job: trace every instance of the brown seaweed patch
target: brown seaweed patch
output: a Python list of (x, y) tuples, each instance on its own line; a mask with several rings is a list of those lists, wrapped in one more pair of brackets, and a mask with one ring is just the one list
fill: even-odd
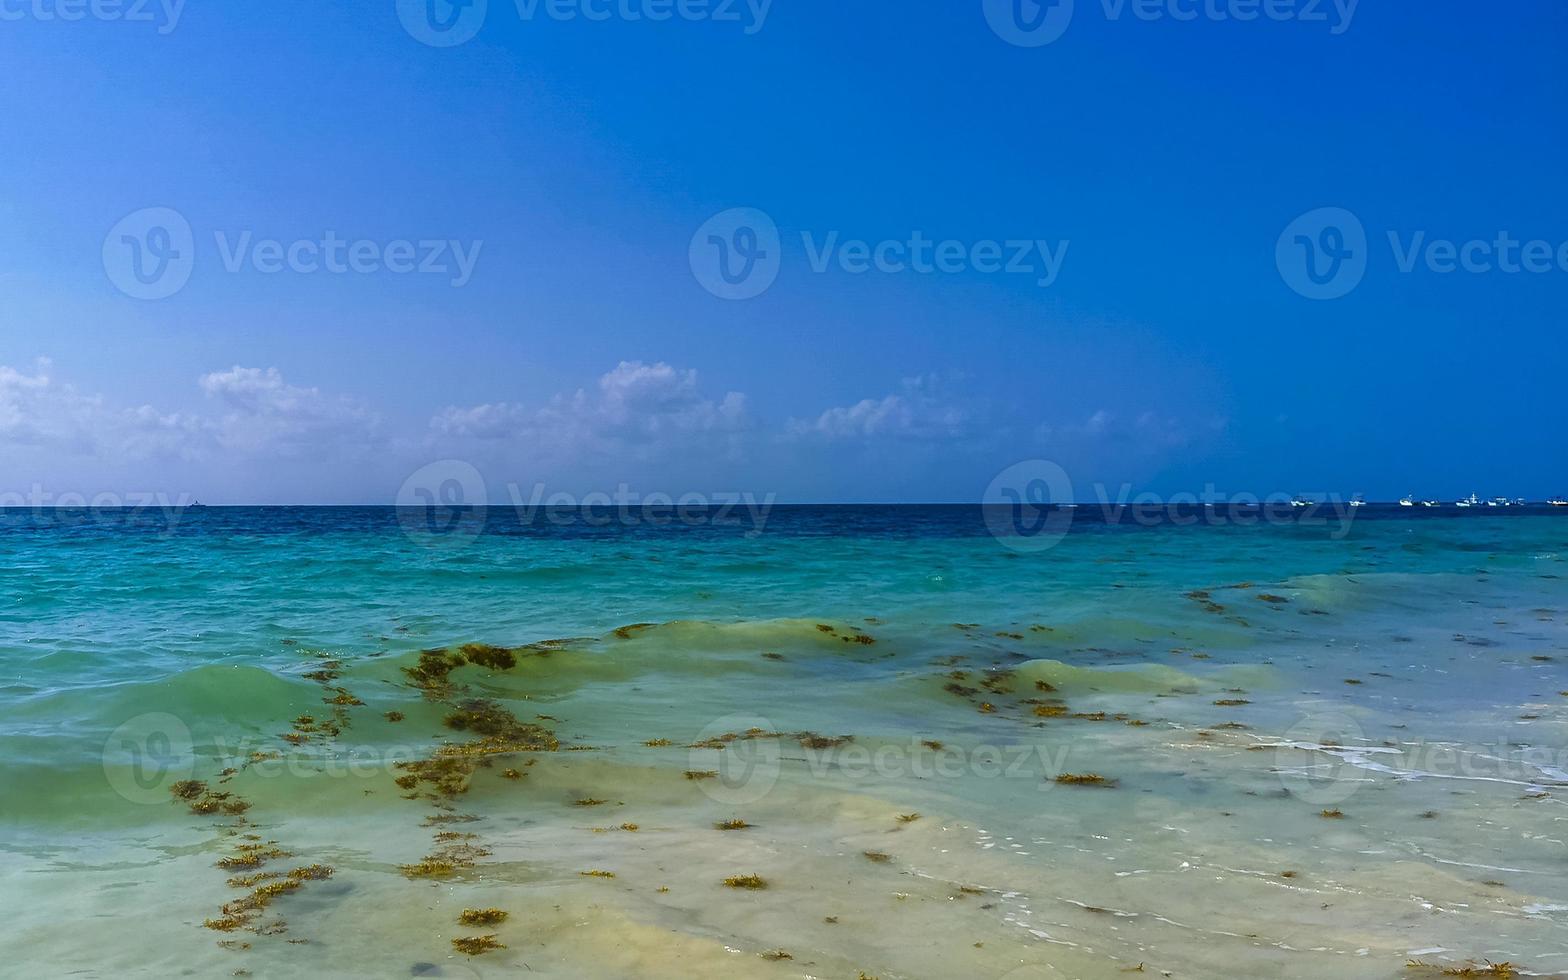
[(507, 670), (516, 666), (517, 660), (515, 655), (510, 649), (482, 643), (470, 643), (462, 646), (459, 652), (468, 663), (494, 670)]
[(1003, 670), (986, 671), (986, 676), (979, 685), (995, 695), (1011, 695), (1013, 691), (1013, 682), (1017, 671)]
[(897, 822), (901, 824), (907, 824), (915, 822), (921, 818), (921, 814), (917, 812), (912, 813), (896, 815)]
[(1238, 706), (1250, 704), (1250, 700), (1235, 698), (1214, 700), (1213, 704), (1217, 706)]
[(400, 866), (400, 870), (406, 877), (415, 878), (445, 877), (456, 872), (457, 865), (449, 861), (445, 861), (434, 858), (425, 858), (418, 862)]
[(456, 823), (465, 823), (478, 821), (482, 818), (477, 815), (457, 813), (440, 813), (426, 816), (423, 821), (424, 826), (438, 826)]
[(853, 741), (853, 736), (848, 735), (832, 736), (826, 736), (811, 732), (800, 732), (794, 735), (801, 746), (808, 749), (824, 749), (840, 747)]
[(458, 923), (467, 926), (494, 925), (505, 921), (508, 917), (509, 913), (498, 908), (478, 909), (465, 909), (459, 914)]
[(462, 702), (442, 719), (446, 727), (459, 731), (471, 731), (483, 735), (497, 735), (510, 730), (512, 726), (522, 724), (512, 713), (493, 700), (485, 699), (469, 699)]
[(459, 937), (451, 940), (452, 946), (458, 951), (470, 956), (476, 956), (490, 951), (507, 948), (493, 935), (470, 937)]
[(437, 878), (450, 876), (460, 870), (473, 867), (479, 859), (491, 855), (491, 850), (469, 842), (473, 835), (462, 835), (462, 839), (448, 838), (454, 842), (444, 844), (416, 863), (400, 866), (401, 873), (410, 878)]
[(700, 742), (692, 743), (688, 748), (704, 748), (718, 750), (722, 750), (735, 741), (745, 741), (759, 739), (780, 737), (775, 733), (770, 733), (763, 729), (753, 727), (742, 733), (731, 732), (711, 737)]
[(611, 879), (617, 877), (614, 872), (606, 870), (595, 869), (578, 872), (581, 876), (598, 878)]
[(384, 715), (387, 721), (395, 723), (403, 721), (405, 717), (402, 712), (394, 710), (388, 710)]
[(745, 875), (735, 875), (724, 878), (722, 883), (727, 887), (750, 890), (760, 890), (768, 887), (767, 881), (757, 874), (749, 874)]
[(292, 856), (291, 852), (286, 851), (271, 844), (245, 844), (238, 847), (235, 855), (221, 859), (215, 865), (220, 869), (234, 871), (243, 870), (247, 871), (256, 869), (268, 861)]
[(770, 950), (759, 954), (762, 959), (772, 961), (793, 960), (793, 955), (782, 949)]
[(1518, 975), (1518, 969), (1508, 961), (1497, 963), (1486, 961), (1480, 964), (1472, 962), (1459, 966), (1445, 967), (1412, 959), (1406, 963), (1406, 970), (1425, 972), (1436, 975), (1469, 978), (1493, 977), (1508, 980)]
[(704, 770), (700, 771), (694, 770), (687, 770), (683, 774), (686, 779), (692, 781), (698, 781), (716, 778), (719, 773), (715, 770)]
[(449, 674), (466, 663), (462, 657), (443, 650), (428, 650), (421, 653), (415, 666), (403, 668), (403, 672), (410, 678), (413, 685), (425, 691), (428, 696), (444, 693), (450, 687)]
[(571, 805), (578, 807), (593, 807), (606, 804), (608, 800), (590, 797), (575, 799)]
[(192, 779), (177, 781), (170, 787), (172, 795), (179, 799), (192, 800), (197, 798), (207, 791), (207, 785), (204, 781)]
[(406, 790), (413, 790), (421, 782), (431, 784), (435, 793), (448, 798), (467, 792), (470, 779), (477, 766), (476, 760), (470, 757), (443, 755), (439, 753), (431, 759), (395, 763), (395, 768), (405, 771), (405, 775), (397, 777), (394, 781), (397, 786)]
[(643, 742), (643, 745), (650, 747), (666, 747), (673, 744), (671, 740), (666, 738), (652, 738)]
[(1115, 781), (1101, 775), (1093, 773), (1075, 774), (1063, 773), (1053, 777), (1056, 783), (1064, 785), (1114, 787)]
[(867, 850), (862, 852), (864, 857), (868, 860), (874, 863), (888, 863), (892, 861), (892, 856), (884, 852)]
[(1320, 812), (1320, 816), (1327, 819), (1340, 819), (1345, 816), (1341, 810), (1336, 808), (1332, 809), (1325, 809)]
[(301, 888), (301, 882), (289, 880), (277, 880), (259, 886), (244, 897), (220, 906), (220, 911), (224, 917), (241, 917), (265, 909), (278, 897)]
[(747, 829), (753, 826), (745, 820), (738, 818), (734, 818), (727, 820), (718, 822), (714, 825), (716, 829), (723, 831), (729, 831)]
[(1186, 598), (1196, 602), (1208, 613), (1219, 614), (1226, 611), (1226, 607), (1212, 600), (1211, 593), (1206, 590), (1194, 590), (1185, 594)]

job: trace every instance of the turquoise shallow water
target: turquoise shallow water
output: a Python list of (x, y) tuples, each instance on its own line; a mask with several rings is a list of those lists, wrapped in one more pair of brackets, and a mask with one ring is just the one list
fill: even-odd
[[(534, 520), (492, 512), (445, 523), (388, 509), (0, 513), (0, 825), (8, 858), (0, 872), (0, 954), (32, 975), (499, 975), (527, 971), (565, 976), (1112, 976), (1140, 965), (1176, 976), (1408, 976), (1407, 959), (1444, 966), (1493, 960), (1542, 976), (1568, 970), (1568, 581), (1564, 514), (1420, 515), (1370, 508), (1347, 524), (1079, 520), (1050, 548), (993, 537), (974, 508), (775, 508), (766, 520)], [(463, 908), (507, 910), (500, 924), (464, 927)], [(451, 940), (484, 935), (504, 946), (469, 958)], [(755, 872), (767, 888), (731, 889), (722, 879)]]

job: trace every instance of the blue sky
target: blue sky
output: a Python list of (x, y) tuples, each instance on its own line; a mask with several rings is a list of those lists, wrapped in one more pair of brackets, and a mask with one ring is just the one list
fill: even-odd
[[(1568, 76), (1559, 57), (1568, 7), (1539, 0), (1483, 9), (1466, 4), (1278, 4), (1281, 19), (1216, 19), (1247, 0), (1157, 5), (1076, 0), (1065, 34), (1037, 48), (1011, 44), (989, 25), (984, 0), (920, 4), (768, 4), (765, 17), (629, 19), (660, 0), (614, 0), (607, 20), (567, 19), (495, 0), (467, 43), (429, 47), (404, 28), (396, 2), (304, 3), (148, 5), (149, 20), (59, 18), (61, 0), (7, 0), (0, 23), (0, 167), (0, 492), (192, 494), (210, 502), (391, 502), (410, 474), (434, 460), (463, 459), (499, 487), (776, 492), (782, 500), (975, 500), (1004, 467), (1033, 458), (1061, 462), (1084, 498), (1098, 481), (1155, 492), (1453, 494), (1568, 494), (1563, 415), (1568, 223)], [(711, 217), (738, 207), (761, 211), (778, 228), (776, 282), (747, 300), (716, 297), (693, 262), (692, 239)], [(1297, 217), (1325, 206), (1350, 211), (1366, 235), (1352, 289), (1334, 300), (1302, 296), (1275, 248)], [(127, 296), (121, 220), (150, 208), (172, 208), (190, 228), (189, 281), (158, 300)], [(1446, 268), (1440, 255), (1400, 268), (1410, 243), (1495, 241), (1501, 232), (1551, 250), (1542, 272)], [(907, 243), (916, 233), (963, 250), (950, 272), (846, 271), (852, 251), (812, 264), (825, 242)], [(375, 271), (335, 273), (303, 264), (267, 274), (258, 241), (319, 243), (328, 232), (371, 249)], [(1054, 279), (985, 267), (981, 242), (1060, 249)], [(436, 272), (385, 268), (401, 241)], [(432, 256), (434, 242), (456, 242), (473, 260), (461, 286), (450, 246)]]

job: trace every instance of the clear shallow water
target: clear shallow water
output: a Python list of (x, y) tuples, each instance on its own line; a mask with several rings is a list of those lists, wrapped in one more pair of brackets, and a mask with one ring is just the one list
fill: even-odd
[[(1365, 507), (1350, 526), (1110, 526), (1085, 514), (1053, 549), (1005, 548), (973, 508), (776, 508), (759, 534), (754, 523), (562, 524), (494, 512), (432, 537), (422, 517), (381, 509), (196, 510), (175, 514), (0, 512), (0, 841), (0, 954), (32, 975), (362, 975), (1101, 977), (1138, 966), (1188, 977), (1410, 976), (1406, 962), (1504, 961), (1543, 976), (1568, 969), (1568, 568), (1568, 519), (1547, 513), (1424, 516)], [(505, 948), (468, 958), (450, 940), (493, 934)], [(507, 910), (500, 925), (460, 926), (465, 907)], [(755, 873), (767, 889), (730, 889), (723, 878)], [(1060, 774), (1104, 776), (1108, 785), (1058, 784)]]

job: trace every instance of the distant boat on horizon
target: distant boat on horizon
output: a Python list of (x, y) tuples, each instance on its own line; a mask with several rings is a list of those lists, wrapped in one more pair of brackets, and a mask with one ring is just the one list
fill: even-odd
[(1479, 506), (1481, 502), (1476, 493), (1473, 492), (1469, 497), (1456, 501), (1456, 506), (1463, 508), (1467, 508)]

